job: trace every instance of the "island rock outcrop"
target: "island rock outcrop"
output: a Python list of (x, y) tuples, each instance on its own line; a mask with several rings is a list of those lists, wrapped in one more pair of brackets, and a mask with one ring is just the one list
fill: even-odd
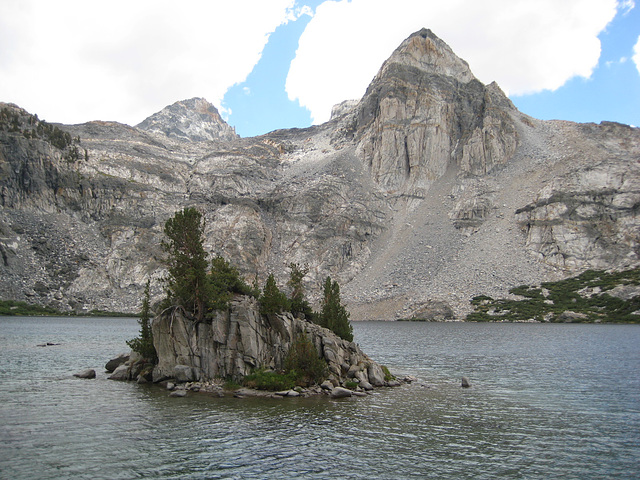
[(240, 296), (233, 301), (228, 311), (218, 312), (211, 321), (197, 323), (187, 318), (176, 308), (172, 313), (159, 315), (153, 321), (152, 327), (154, 341), (159, 361), (152, 372), (154, 381), (171, 378), (183, 381), (209, 381), (220, 378), (232, 378), (238, 381), (258, 368), (278, 370), (284, 369), (285, 360), (293, 343), (304, 334), (314, 344), (319, 357), (327, 361), (330, 382), (337, 386), (349, 381), (378, 386), (386, 385), (383, 368), (361, 351), (357, 344), (342, 339), (329, 330), (312, 323), (286, 314), (260, 315), (256, 299)]

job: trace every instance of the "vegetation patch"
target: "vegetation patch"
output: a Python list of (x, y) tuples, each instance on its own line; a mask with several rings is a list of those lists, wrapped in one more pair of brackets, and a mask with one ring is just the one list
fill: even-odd
[(509, 293), (522, 298), (512, 299), (494, 299), (485, 295), (474, 297), (471, 302), (475, 310), (466, 317), (467, 321), (491, 321), (522, 322), (527, 321), (550, 322), (640, 323), (640, 296), (636, 295), (627, 299), (609, 294), (616, 287), (640, 285), (640, 268), (627, 270), (614, 272), (599, 270), (588, 270), (577, 276), (554, 282), (545, 282), (538, 286), (524, 285), (512, 288)]
[(4, 300), (0, 300), (0, 315), (5, 316), (53, 316), (68, 315), (68, 313), (64, 313), (50, 307), (45, 307), (38, 305), (32, 305), (22, 301)]
[(297, 386), (307, 386), (320, 383), (328, 377), (328, 368), (325, 360), (320, 357), (315, 347), (304, 332), (293, 343), (285, 359), (283, 371), (275, 371), (262, 368), (244, 377), (243, 384), (248, 387), (263, 390), (278, 391), (291, 389)]
[(289, 390), (295, 387), (297, 376), (296, 372), (277, 372), (272, 370), (262, 369), (256, 370), (256, 371), (244, 377), (243, 384), (247, 387), (262, 390), (276, 391)]

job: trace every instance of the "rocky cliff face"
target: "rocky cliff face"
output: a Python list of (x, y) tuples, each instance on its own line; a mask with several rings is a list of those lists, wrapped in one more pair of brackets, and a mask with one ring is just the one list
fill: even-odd
[(232, 141), (239, 138), (234, 128), (228, 125), (221, 117), (217, 109), (203, 98), (194, 98), (177, 102), (152, 115), (136, 126), (140, 130), (150, 133), (163, 135), (173, 139), (189, 141), (216, 141), (221, 140)]
[(327, 329), (306, 321), (294, 318), (290, 314), (263, 316), (259, 314), (256, 301), (248, 297), (238, 297), (227, 312), (219, 312), (211, 323), (195, 323), (177, 313), (156, 317), (153, 322), (153, 336), (159, 360), (153, 374), (155, 380), (176, 377), (176, 369), (191, 368), (193, 380), (208, 381), (218, 378), (228, 378), (241, 379), (256, 369), (264, 367), (279, 370), (283, 369), (285, 360), (292, 345), (301, 335), (305, 335), (315, 346), (319, 356), (327, 361), (331, 380), (336, 387), (353, 378), (363, 385), (385, 386), (385, 377), (382, 367), (367, 357), (355, 343), (343, 340)]
[(315, 293), (326, 274), (338, 280), (354, 319), (411, 317), (452, 319), (464, 314), (473, 295), (504, 296), (512, 286), (554, 280), (590, 268), (621, 268), (638, 264), (638, 232), (640, 130), (616, 124), (587, 125), (536, 120), (518, 112), (495, 84), (486, 86), (474, 78), (467, 64), (428, 29), (409, 36), (384, 64), (361, 100), (341, 103), (328, 123), (307, 129), (280, 130), (257, 138), (239, 139), (211, 106), (198, 99), (173, 104), (136, 127), (102, 122), (57, 127), (66, 139), (19, 107), (3, 104), (0, 126), (0, 296), (81, 311), (95, 308), (130, 312), (139, 308), (143, 285), (151, 277), (155, 296), (161, 294), (162, 253), (159, 247), (164, 222), (178, 209), (194, 205), (205, 214), (207, 251), (227, 257), (251, 280), (256, 274), (262, 283), (272, 271), (284, 286), (288, 262), (309, 263), (308, 291)]

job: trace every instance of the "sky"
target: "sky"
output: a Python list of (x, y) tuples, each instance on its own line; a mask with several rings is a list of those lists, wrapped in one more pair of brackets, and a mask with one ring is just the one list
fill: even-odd
[(537, 118), (589, 122), (614, 121), (640, 127), (640, 7), (632, 0), (337, 0), (59, 0), (0, 0), (0, 101), (14, 103), (48, 121), (72, 124), (94, 120), (113, 121), (134, 125), (173, 102), (201, 96), (213, 103), (242, 137), (258, 135), (280, 128), (303, 127), (328, 121), (332, 106), (344, 100), (361, 98), (383, 62), (406, 37), (424, 27), (429, 28), (467, 62), (477, 79), (487, 84), (495, 80), (521, 111)]

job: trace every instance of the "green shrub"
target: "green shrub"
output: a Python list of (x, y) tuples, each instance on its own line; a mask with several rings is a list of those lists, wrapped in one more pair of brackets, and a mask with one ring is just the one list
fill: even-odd
[(286, 373), (273, 371), (264, 369), (259, 369), (243, 378), (243, 384), (248, 387), (261, 390), (278, 391), (293, 389), (296, 385), (296, 372), (290, 372)]
[(320, 357), (314, 345), (308, 338), (304, 332), (294, 341), (285, 360), (284, 366), (286, 371), (291, 372), (295, 372), (296, 382), (301, 385), (305, 385), (318, 384), (325, 380), (328, 374), (328, 368), (325, 360)]
[[(612, 296), (605, 292), (621, 285), (640, 285), (640, 268), (623, 271), (612, 272), (588, 270), (577, 276), (554, 282), (543, 282), (540, 288), (524, 285), (511, 289), (509, 293), (526, 297), (521, 300), (499, 299), (494, 300), (486, 296), (477, 296), (470, 301), (475, 310), (466, 317), (467, 321), (525, 321), (529, 320), (557, 322), (564, 321), (562, 314), (568, 311), (583, 314), (584, 318), (576, 321), (585, 322), (640, 323), (640, 316), (634, 312), (640, 311), (640, 296), (625, 300)], [(590, 296), (578, 293), (587, 288), (592, 289)], [(599, 294), (597, 288), (601, 289)]]

